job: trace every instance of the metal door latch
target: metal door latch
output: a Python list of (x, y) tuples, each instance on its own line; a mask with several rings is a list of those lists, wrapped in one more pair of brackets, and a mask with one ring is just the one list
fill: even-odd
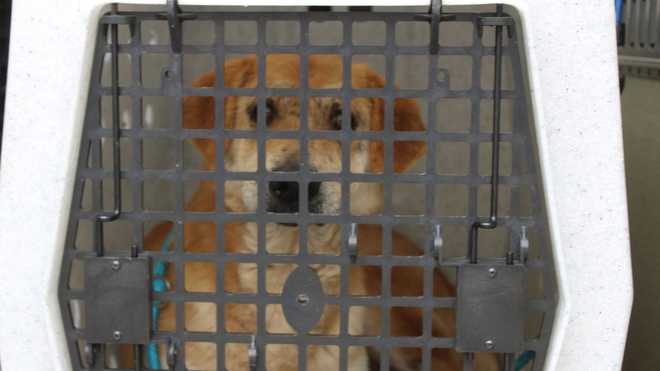
[(250, 371), (256, 371), (257, 369), (258, 357), (258, 351), (256, 345), (256, 339), (255, 335), (251, 335), (251, 341), (248, 350), (248, 359)]
[[(513, 354), (524, 350), (527, 297), (527, 268), (521, 258), (516, 263), (514, 251), (509, 251), (506, 255), (505, 264), (495, 261), (480, 261), (478, 254), (479, 239), (478, 234), (480, 229), (492, 230), (498, 228), (498, 201), (500, 142), (500, 127), (503, 39), (503, 27), (508, 28), (510, 37), (513, 20), (503, 15), (503, 6), (498, 4), (496, 16), (479, 18), (479, 33), (486, 26), (495, 26), (493, 109), (493, 116), (490, 195), (490, 212), (487, 219), (477, 220), (471, 226), (468, 247), (469, 264), (459, 265), (457, 275), (457, 326), (456, 347), (459, 352), (473, 353), (480, 352), (490, 352), (505, 353), (509, 371)], [(521, 238), (521, 251), (523, 242)]]
[(168, 370), (172, 370), (173, 371), (175, 369), (178, 356), (177, 342), (173, 340), (170, 340), (168, 344), (167, 355), (167, 360)]
[(529, 240), (527, 236), (527, 227), (525, 226), (521, 226), (521, 234), (519, 246), (520, 252), (519, 250), (520, 260), (525, 265), (528, 259), (530, 244)]
[(350, 229), (349, 234), (347, 242), (347, 252), (351, 262), (355, 262), (358, 254), (358, 250), (357, 243), (358, 245), (357, 227), (356, 223), (350, 223)]
[(431, 247), (431, 251), (432, 255), (438, 264), (442, 262), (443, 257), (442, 254), (443, 240), (441, 232), (441, 228), (440, 224), (435, 224), (433, 230), (433, 238)]

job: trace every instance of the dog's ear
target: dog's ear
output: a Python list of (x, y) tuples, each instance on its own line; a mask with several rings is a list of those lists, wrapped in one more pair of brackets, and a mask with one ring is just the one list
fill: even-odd
[[(211, 129), (214, 127), (215, 115), (215, 98), (206, 96), (191, 96), (183, 98), (183, 126), (187, 129)], [(215, 141), (212, 139), (192, 139), (192, 143), (196, 147), (206, 160), (206, 167), (210, 169), (214, 169), (215, 147)], [(215, 86), (215, 73), (208, 73), (203, 75), (193, 82), (192, 86), (196, 88), (207, 88)]]
[[(426, 128), (420, 114), (419, 106), (415, 100), (399, 98), (395, 100), (394, 115), (394, 127), (396, 131), (424, 131)], [(407, 169), (426, 153), (427, 147), (425, 142), (419, 141), (395, 141), (393, 145), (394, 149), (394, 172), (399, 173), (403, 172)]]
[[(183, 99), (183, 127), (189, 129), (213, 129), (215, 121), (215, 98), (206, 96), (190, 96)], [(254, 58), (243, 58), (229, 61), (224, 65), (224, 86), (229, 87), (254, 87), (255, 62)], [(206, 160), (206, 168), (215, 169), (215, 141), (211, 139), (192, 139), (193, 143)], [(235, 98), (230, 97), (225, 100), (225, 116), (224, 125), (225, 129), (231, 129), (235, 121)], [(191, 85), (195, 88), (210, 88), (216, 85), (216, 74), (212, 72), (201, 76)], [(225, 139), (224, 146), (225, 152), (229, 147), (230, 140)]]
[[(423, 131), (427, 129), (421, 116), (419, 106), (414, 99), (399, 98), (395, 99), (394, 112), (394, 129), (397, 131)], [(395, 173), (400, 173), (405, 171), (426, 153), (427, 147), (425, 142), (417, 141), (395, 141), (393, 145), (394, 154), (393, 159), (393, 165)], [(352, 71), (353, 75), (353, 88), (382, 88), (386, 85), (384, 78), (364, 64), (353, 65)], [(376, 98), (371, 101), (372, 109), (370, 127), (370, 131), (379, 131), (383, 130), (385, 116), (383, 100)], [(371, 165), (373, 171), (382, 171), (383, 166), (382, 161), (372, 157)], [(373, 152), (377, 158), (382, 151), (380, 142), (374, 142), (371, 147), (379, 150)]]

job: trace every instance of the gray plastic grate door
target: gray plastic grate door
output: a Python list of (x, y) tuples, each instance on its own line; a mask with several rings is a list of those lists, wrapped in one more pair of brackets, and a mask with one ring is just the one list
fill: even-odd
[[(457, 328), (456, 270), (466, 264), (471, 225), (489, 215), (495, 56), (495, 27), (480, 28), (480, 18), (496, 16), (489, 7), (483, 12), (452, 13), (456, 18), (440, 22), (438, 54), (430, 54), (431, 26), (414, 12), (323, 12), (199, 11), (182, 22), (182, 53), (173, 53), (164, 13), (121, 11), (131, 23), (118, 25), (117, 44), (103, 22), (98, 34), (59, 291), (71, 359), (75, 370), (99, 370), (137, 367), (117, 334), (116, 340), (90, 348), (85, 339), (86, 313), (85, 263), (99, 254), (128, 261), (131, 253), (151, 259), (152, 302), (159, 305), (150, 336), (165, 369), (168, 344), (175, 344), (175, 370), (250, 369), (295, 370), (337, 369), (496, 370), (504, 359), (491, 340), (493, 352), (459, 354), (455, 349)], [(557, 294), (535, 141), (515, 24), (502, 42), (498, 228), (479, 233), (479, 264), (504, 265), (507, 254), (524, 266), (525, 306), (523, 351), (535, 351), (535, 359), (525, 370), (541, 370), (550, 336)], [(113, 108), (112, 46), (117, 50), (117, 98)], [(121, 209), (116, 220), (102, 223), (96, 219), (114, 211), (116, 196)], [(118, 124), (117, 152), (113, 151), (113, 118)], [(121, 193), (112, 179), (116, 168)], [(133, 348), (148, 354), (148, 346)]]

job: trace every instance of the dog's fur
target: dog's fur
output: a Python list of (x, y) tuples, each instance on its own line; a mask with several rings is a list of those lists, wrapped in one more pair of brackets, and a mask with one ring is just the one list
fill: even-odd
[[(313, 130), (335, 130), (342, 126), (340, 98), (314, 97), (308, 101), (308, 123), (300, 122), (300, 101), (290, 97), (272, 97), (266, 103), (270, 110), (264, 113), (269, 130), (294, 130), (306, 124)], [(224, 121), (215, 121), (214, 97), (187, 97), (184, 102), (184, 127), (191, 129), (210, 129), (218, 122), (224, 122), (225, 130), (255, 130), (258, 113), (254, 97), (232, 97), (225, 98)], [(341, 197), (350, 196), (350, 213), (365, 215), (380, 213), (383, 203), (382, 183), (365, 183), (354, 185), (348, 190), (340, 190), (338, 183), (322, 182), (310, 203), (310, 211), (328, 214), (338, 213)], [(298, 246), (298, 229), (284, 224), (269, 224), (266, 229), (267, 251), (279, 254), (293, 254), (306, 247), (311, 254), (336, 254), (341, 244), (338, 225), (314, 225), (309, 227), (308, 247)], [(251, 172), (257, 169), (258, 149), (255, 141), (247, 139), (224, 139), (224, 170), (238, 172)], [(296, 88), (300, 86), (298, 57), (291, 55), (268, 55), (265, 72), (267, 87)], [(383, 144), (379, 141), (353, 141), (350, 147), (350, 171), (354, 173), (381, 173), (384, 169)], [(296, 171), (300, 160), (300, 147), (295, 140), (279, 139), (266, 142), (265, 168), (271, 171)], [(342, 60), (333, 56), (310, 56), (308, 85), (313, 88), (339, 88), (342, 80)], [(375, 98), (354, 98), (350, 106), (353, 130), (381, 131), (384, 125), (384, 104)], [(233, 223), (225, 225), (222, 242), (226, 254), (254, 254), (257, 250), (257, 229), (255, 223)], [(309, 142), (309, 170), (320, 172), (339, 172), (341, 168), (341, 145), (335, 140), (315, 140)], [(173, 283), (195, 291), (216, 292), (216, 268), (204, 263), (187, 262), (184, 267), (184, 282), (174, 282), (174, 269), (169, 269), (168, 278)], [(216, 249), (216, 227), (211, 221), (184, 224), (184, 250), (193, 253), (210, 253)], [(226, 182), (224, 204), (227, 212), (254, 212), (257, 206), (256, 182)], [(254, 57), (228, 61), (224, 67), (224, 86), (235, 88), (257, 87), (257, 65)], [(255, 265), (226, 264), (224, 268), (224, 291), (232, 293), (254, 291), (257, 286), (257, 271)], [(355, 265), (349, 268), (350, 292), (370, 296), (381, 295), (381, 268)], [(391, 310), (391, 336), (421, 336), (422, 311), (396, 307)], [(233, 332), (256, 333), (256, 306), (225, 305), (225, 329)], [(426, 128), (415, 100), (397, 99), (394, 109), (394, 129), (404, 131), (420, 131)], [(350, 312), (349, 334), (380, 334), (381, 314), (379, 307), (358, 307)], [(392, 269), (392, 296), (422, 296), (423, 272), (413, 269)], [(404, 141), (394, 143), (393, 170), (401, 173), (427, 151), (421, 142)], [(188, 343), (185, 348), (187, 368), (197, 370), (216, 370), (216, 352), (199, 343)], [(215, 328), (216, 310), (212, 306), (186, 303), (184, 316), (186, 328)], [(319, 346), (307, 349), (307, 366), (309, 370), (338, 369), (339, 355), (336, 348)], [(297, 352), (289, 347), (267, 347), (267, 370), (297, 370)], [(202, 182), (186, 206), (189, 211), (214, 212), (216, 203), (216, 191), (214, 182)], [(399, 370), (417, 370), (421, 363), (421, 350), (413, 348), (396, 348), (389, 350), (392, 368)], [(374, 226), (360, 225), (358, 250), (361, 255), (381, 255), (381, 230)], [(360, 88), (383, 88), (384, 80), (367, 66), (358, 64), (351, 66), (352, 86)], [(433, 370), (462, 370), (462, 359), (456, 352), (436, 348), (432, 354)], [(455, 316), (452, 310), (435, 312), (432, 318), (433, 336), (454, 337)], [(314, 269), (322, 281), (326, 293), (339, 293), (340, 277), (339, 266), (315, 264)], [(270, 264), (267, 273), (266, 290), (271, 291), (281, 288), (294, 264)], [(314, 331), (321, 334), (336, 334), (339, 327), (339, 310), (329, 305)], [(215, 141), (208, 139), (194, 139), (193, 143), (203, 156), (205, 169), (213, 171), (217, 167)], [(270, 333), (293, 333), (280, 310), (266, 310), (266, 327)], [(226, 348), (225, 365), (227, 370), (248, 370), (246, 349)], [(369, 370), (369, 350), (352, 347), (348, 354), (349, 370)], [(392, 243), (393, 255), (419, 255), (421, 249), (401, 235), (394, 233)], [(158, 250), (173, 225), (165, 223), (155, 227), (146, 238), (145, 249)], [(434, 277), (434, 296), (456, 296), (452, 285), (438, 270)], [(496, 357), (489, 355), (477, 355), (476, 369), (482, 371), (498, 371)], [(162, 311), (160, 325), (162, 329), (174, 329), (174, 305), (168, 305)], [(213, 87), (217, 77), (211, 72), (195, 81), (194, 87)], [(269, 211), (276, 211), (287, 207), (270, 194), (266, 201)]]

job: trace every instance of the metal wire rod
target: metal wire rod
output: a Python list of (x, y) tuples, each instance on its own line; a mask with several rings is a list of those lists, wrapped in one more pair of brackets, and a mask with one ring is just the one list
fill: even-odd
[[(500, 143), (500, 120), (501, 102), (502, 96), (501, 91), (502, 45), (503, 25), (497, 25), (495, 31), (495, 59), (493, 113), (492, 146), (491, 159), (491, 184), (490, 215), (486, 221), (477, 221), (472, 224), (469, 242), (469, 254), (470, 263), (475, 264), (478, 262), (478, 233), (479, 229), (495, 229), (498, 225), (498, 197), (499, 177)], [(502, 5), (497, 5), (497, 15), (502, 17)]]

